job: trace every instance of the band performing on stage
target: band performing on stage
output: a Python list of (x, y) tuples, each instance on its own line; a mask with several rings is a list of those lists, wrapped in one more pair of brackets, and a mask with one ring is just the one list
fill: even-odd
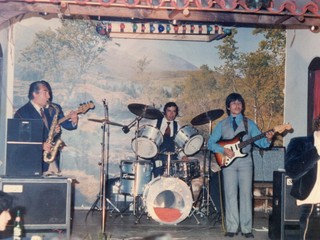
[[(101, 124), (102, 133), (99, 192), (96, 200), (91, 207), (88, 213), (95, 210), (102, 211), (101, 230), (105, 231), (107, 203), (122, 216), (130, 208), (136, 217), (136, 224), (144, 214), (161, 224), (174, 225), (180, 223), (188, 217), (193, 217), (199, 225), (198, 216), (205, 217), (213, 216), (216, 221), (224, 221), (223, 215), (226, 214), (226, 220), (221, 224), (226, 224), (225, 237), (232, 237), (240, 233), (247, 238), (254, 237), (252, 233), (252, 173), (251, 142), (264, 149), (269, 147), (275, 133), (281, 133), (292, 128), (289, 124), (281, 125), (262, 134), (254, 122), (244, 116), (245, 105), (242, 96), (236, 93), (231, 93), (226, 100), (226, 109), (228, 116), (216, 124), (212, 124), (224, 114), (224, 110), (216, 109), (203, 112), (192, 118), (189, 124), (181, 126), (176, 118), (179, 117), (179, 106), (174, 102), (167, 102), (163, 108), (163, 112), (153, 106), (139, 103), (132, 103), (127, 106), (129, 112), (135, 115), (134, 120), (127, 125), (110, 121), (108, 105), (103, 98), (104, 118), (88, 118), (88, 121)], [(80, 105), (77, 110), (71, 112), (65, 116), (60, 105), (53, 102), (53, 94), (49, 83), (43, 80), (31, 83), (28, 95), (29, 102), (16, 111), (14, 118), (22, 121), (35, 120), (41, 123), (42, 135), (43, 139), (41, 153), (42, 170), (38, 174), (45, 178), (57, 178), (64, 177), (60, 169), (60, 151), (65, 144), (61, 137), (63, 128), (69, 130), (75, 130), (78, 126), (78, 114), (84, 114), (96, 107), (92, 101)], [(125, 200), (132, 199), (125, 209), (119, 209), (110, 199), (107, 190), (108, 179), (110, 134), (109, 126), (115, 126), (120, 128), (124, 134), (134, 131), (134, 136), (129, 144), (135, 159), (119, 160), (119, 182), (115, 183), (116, 194), (121, 195)], [(207, 133), (198, 131), (197, 126), (206, 125)], [(211, 178), (215, 173), (219, 180), (213, 183)], [(147, 120), (149, 124), (141, 124), (141, 120)], [(219, 190), (213, 190), (213, 184)], [(238, 199), (238, 187), (240, 190)]]

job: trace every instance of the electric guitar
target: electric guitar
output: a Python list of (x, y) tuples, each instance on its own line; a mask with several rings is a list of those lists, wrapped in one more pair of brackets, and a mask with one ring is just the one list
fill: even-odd
[[(89, 101), (89, 102), (81, 104), (80, 105), (77, 110), (75, 110), (77, 114), (84, 114), (90, 110), (90, 109), (94, 109), (95, 107), (94, 103), (91, 101)], [(70, 119), (71, 115), (71, 111), (70, 113), (66, 115), (62, 118), (58, 120), (58, 124), (60, 124), (64, 122), (69, 119)]]
[(248, 155), (248, 153), (242, 153), (241, 150), (248, 145), (264, 137), (266, 133), (272, 131), (276, 133), (281, 133), (285, 131), (285, 130), (289, 130), (293, 127), (289, 124), (284, 124), (275, 127), (252, 138), (244, 141), (242, 141), (242, 137), (246, 134), (246, 132), (242, 132), (238, 134), (233, 139), (229, 140), (222, 140), (216, 143), (223, 147), (231, 150), (234, 152), (234, 156), (231, 158), (229, 158), (223, 154), (219, 153), (214, 153), (217, 162), (220, 167), (228, 167), (232, 162), (238, 158), (242, 158)]

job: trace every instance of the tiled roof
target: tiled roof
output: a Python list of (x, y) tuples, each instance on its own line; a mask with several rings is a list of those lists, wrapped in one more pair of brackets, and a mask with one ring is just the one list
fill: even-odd
[(14, 2), (41, 3), (50, 2), (56, 4), (66, 4), (89, 5), (97, 5), (110, 6), (116, 4), (122, 4), (128, 7), (148, 6), (152, 8), (164, 8), (169, 7), (172, 9), (180, 9), (191, 8), (199, 10), (224, 11), (229, 12), (238, 11), (242, 11), (250, 13), (255, 13), (263, 11), (264, 13), (277, 14), (287, 14), (299, 16), (302, 15), (310, 15), (320, 16), (320, 0), (306, 1), (308, 0), (298, 0), (294, 1), (286, 0), (260, 0), (261, 4), (257, 4), (255, 0), (209, 0), (205, 1), (201, 0), (73, 0), (23, 0), (13, 1)]

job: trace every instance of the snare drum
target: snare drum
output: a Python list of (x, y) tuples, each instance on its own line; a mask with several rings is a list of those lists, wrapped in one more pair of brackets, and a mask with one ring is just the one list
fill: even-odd
[[(136, 138), (132, 139), (131, 145), (134, 152), (140, 157), (148, 159), (153, 158), (158, 153), (158, 149), (162, 143), (163, 142), (163, 138), (162, 134), (159, 129), (156, 128), (150, 125), (144, 125), (138, 129), (137, 136)], [(136, 148), (138, 149), (138, 153), (136, 152)]]
[(177, 178), (171, 177), (157, 177), (150, 182), (145, 188), (143, 195), (143, 199), (148, 213), (155, 221), (166, 224), (175, 224), (180, 222), (184, 220), (189, 214), (192, 208), (193, 199), (191, 191), (187, 184), (181, 180)]
[(203, 144), (204, 140), (203, 136), (198, 133), (198, 132), (199, 131), (192, 126), (186, 125), (182, 127), (181, 127), (177, 133), (175, 137), (174, 141), (178, 149), (183, 149), (184, 153), (188, 156), (192, 155), (199, 151), (201, 148)]
[(175, 176), (185, 181), (187, 181), (191, 180), (200, 176), (200, 165), (198, 160), (194, 159), (186, 161), (179, 160), (175, 160), (171, 161), (170, 174), (171, 176)]
[[(127, 160), (122, 160), (121, 163), (120, 167), (121, 171), (120, 180), (120, 188), (119, 192), (122, 194), (127, 195), (142, 195), (145, 185), (151, 181), (152, 175), (152, 164), (150, 161), (142, 160), (137, 161)], [(135, 186), (137, 190), (135, 193)]]

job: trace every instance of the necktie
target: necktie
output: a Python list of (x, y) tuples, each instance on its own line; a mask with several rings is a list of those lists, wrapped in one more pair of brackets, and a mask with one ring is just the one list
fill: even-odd
[(46, 127), (47, 129), (48, 127), (48, 122), (46, 116), (45, 116), (43, 108), (40, 109), (41, 117)]
[(171, 136), (169, 135), (171, 135), (170, 122), (167, 122), (168, 126), (167, 124), (167, 127), (165, 131), (165, 135)]
[(236, 122), (236, 117), (233, 117), (233, 129), (235, 132), (238, 126)]

